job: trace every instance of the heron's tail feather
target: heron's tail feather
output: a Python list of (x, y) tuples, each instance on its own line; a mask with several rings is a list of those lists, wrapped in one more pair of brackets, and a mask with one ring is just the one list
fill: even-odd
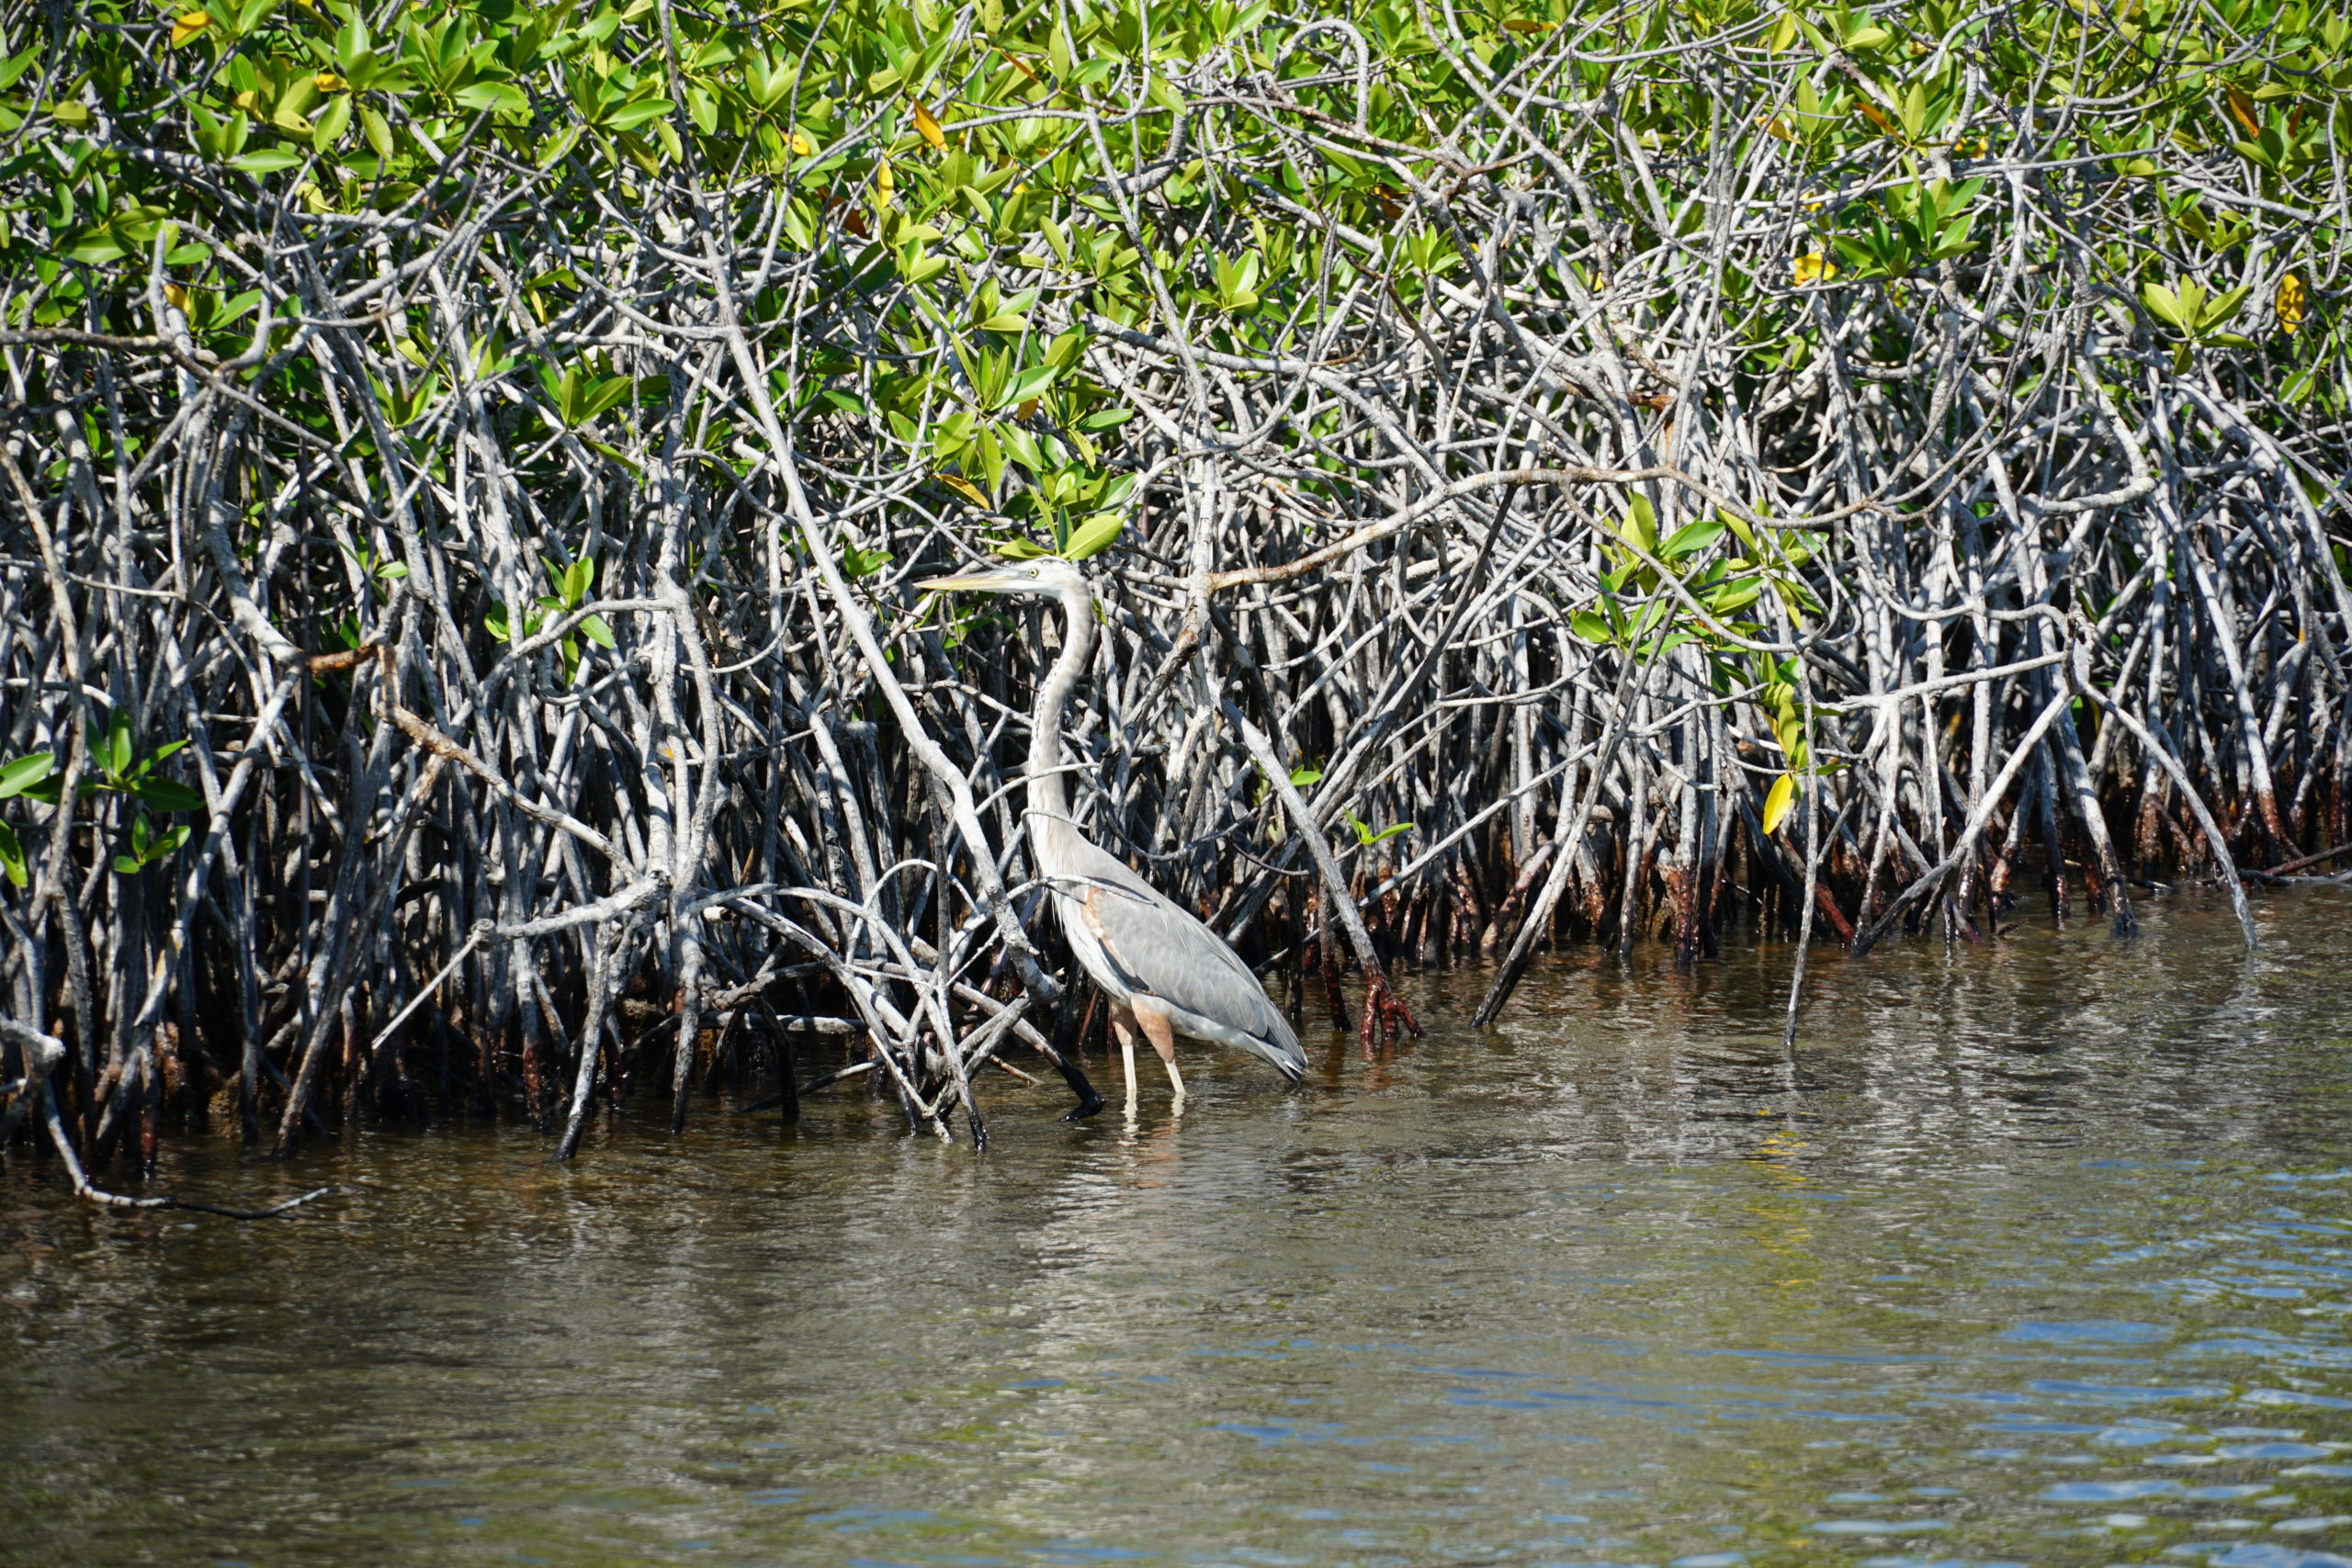
[(1269, 1007), (1268, 1028), (1247, 1037), (1245, 1046), (1280, 1072), (1289, 1083), (1297, 1084), (1303, 1077), (1307, 1065), (1306, 1055), (1288, 1022), (1278, 1011)]

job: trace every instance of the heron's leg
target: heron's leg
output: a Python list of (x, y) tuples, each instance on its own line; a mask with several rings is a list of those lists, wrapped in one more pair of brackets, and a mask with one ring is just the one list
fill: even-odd
[(1110, 1014), (1110, 1025), (1121, 1046), (1125, 1077), (1126, 1111), (1131, 1117), (1135, 1112), (1137, 1098), (1134, 1038), (1137, 1023), (1136, 1015), (1124, 1006), (1114, 1006)]
[(1180, 1109), (1186, 1096), (1183, 1084), (1175, 1062), (1174, 1033), (1170, 1021), (1161, 1009), (1139, 998), (1132, 1010), (1139, 1026), (1161, 1060), (1170, 1078), (1175, 1103)]

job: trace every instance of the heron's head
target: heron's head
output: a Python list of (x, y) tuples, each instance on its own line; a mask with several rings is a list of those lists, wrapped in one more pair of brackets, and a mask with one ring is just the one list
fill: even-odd
[(1086, 579), (1077, 564), (1057, 557), (1039, 557), (1024, 560), (991, 562), (962, 572), (917, 581), (915, 586), (927, 592), (970, 592), (1059, 595), (1072, 590), (1085, 591)]

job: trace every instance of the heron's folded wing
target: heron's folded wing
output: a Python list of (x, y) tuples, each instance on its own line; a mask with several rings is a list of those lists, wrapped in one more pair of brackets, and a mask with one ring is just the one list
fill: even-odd
[(1089, 865), (1066, 892), (1114, 964), (1138, 988), (1190, 1013), (1262, 1040), (1288, 1041), (1291, 1033), (1256, 976), (1219, 936), (1106, 854), (1100, 865)]

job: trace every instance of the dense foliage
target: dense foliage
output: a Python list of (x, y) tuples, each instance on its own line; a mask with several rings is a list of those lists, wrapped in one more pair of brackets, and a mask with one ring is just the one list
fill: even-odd
[(220, 8), (10, 4), (0, 39), (0, 898), (13, 1101), (86, 1156), (158, 1134), (168, 1089), (290, 1146), (309, 1115), (519, 1101), (579, 1137), (595, 1089), (664, 1065), (681, 1120), (696, 1066), (827, 1030), (861, 1034), (914, 1122), (942, 1130), (986, 1056), (1085, 1018), (1024, 874), (1014, 767), (1040, 642), (1023, 611), (921, 602), (906, 581), (989, 549), (1091, 559), (1112, 631), (1074, 736), (1090, 828), (1261, 956), (1338, 978), (1343, 925), (1383, 1021), (1382, 959), (1512, 951), (1488, 1011), (1541, 942), (1658, 931), (1696, 960), (1741, 901), (1865, 948), (1891, 923), (1989, 936), (2029, 842), (2062, 909), (2083, 887), (2128, 930), (2132, 878), (2272, 866), (2350, 838), (2343, 282), (2352, 46), (2341, 8), (2270, 0), (1792, 7), (1731, 0), (1485, 5), (874, 4), (225, 1)]

